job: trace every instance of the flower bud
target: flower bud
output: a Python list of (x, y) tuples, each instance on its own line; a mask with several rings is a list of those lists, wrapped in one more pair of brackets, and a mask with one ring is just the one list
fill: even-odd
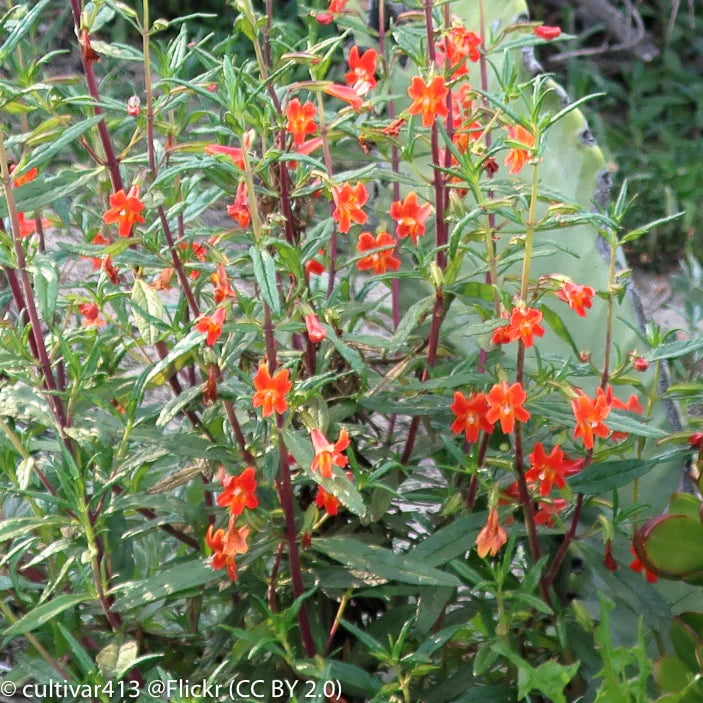
[(140, 113), (140, 98), (136, 95), (134, 95), (128, 99), (127, 104), (127, 112), (129, 116), (134, 117), (138, 116)]
[(311, 313), (305, 316), (305, 322), (308, 336), (311, 342), (318, 343), (325, 339), (327, 332), (322, 326), (317, 316)]
[(641, 356), (634, 359), (633, 364), (634, 369), (640, 372), (645, 372), (649, 366), (649, 362)]

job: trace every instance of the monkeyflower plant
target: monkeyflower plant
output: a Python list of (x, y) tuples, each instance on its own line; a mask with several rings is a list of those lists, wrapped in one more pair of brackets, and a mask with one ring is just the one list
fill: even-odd
[[(652, 646), (668, 651), (658, 632), (672, 615), (658, 557), (677, 542), (669, 533), (652, 548), (637, 527), (664, 507), (649, 478), (666, 465), (671, 488), (696, 446), (685, 427), (663, 427), (659, 417), (667, 361), (693, 352), (701, 341), (670, 342), (658, 331), (629, 334), (626, 272), (617, 261), (620, 245), (647, 231), (624, 232), (620, 224), (629, 199), (625, 188), (614, 203), (568, 190), (569, 173), (597, 153), (584, 141), (572, 162), (559, 162), (560, 146), (584, 99), (568, 102), (550, 77), (528, 74), (520, 56), (562, 32), (483, 1), (372, 5), (367, 18), (351, 0), (297, 5), (299, 33), (287, 31), (273, 2), (234, 1), (236, 20), (230, 36), (199, 38), (196, 15), (168, 22), (114, 0), (70, 1), (70, 16), (53, 0), (13, 8), (2, 20), (9, 32), (0, 49), (5, 71), (0, 161), (3, 188), (0, 263), (2, 268), (0, 616), (10, 686), (55, 682), (85, 687), (92, 699), (159, 698), (162, 682), (205, 682), (224, 701), (235, 681), (260, 686), (236, 695), (276, 700), (285, 681), (292, 700), (348, 701), (603, 700), (614, 691), (648, 692)], [(64, 76), (51, 69), (46, 18), (70, 23), (79, 73)], [(616, 616), (632, 628), (635, 657), (624, 659), (608, 625)], [(600, 242), (606, 257), (574, 265), (585, 242)], [(129, 43), (104, 40), (117, 21), (128, 28)], [(573, 585), (578, 563), (590, 580)]]

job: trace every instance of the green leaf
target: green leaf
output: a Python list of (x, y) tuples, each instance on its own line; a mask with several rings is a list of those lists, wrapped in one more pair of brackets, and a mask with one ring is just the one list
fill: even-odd
[(117, 586), (113, 591), (119, 593), (113, 608), (118, 612), (123, 612), (182, 592), (200, 587), (221, 577), (209, 566), (200, 559), (192, 559), (168, 568), (160, 569), (158, 574), (146, 579), (124, 583)]
[(578, 359), (580, 355), (580, 351), (577, 347), (568, 329), (562, 320), (559, 315), (545, 305), (541, 305), (539, 308), (543, 314), (545, 320), (552, 330), (571, 347)]
[(198, 347), (203, 338), (200, 332), (193, 331), (175, 345), (167, 355), (150, 369), (144, 378), (144, 385), (163, 385), (173, 373), (175, 373), (181, 369), (193, 358), (194, 354), (193, 350)]
[(0, 526), (0, 543), (20, 536), (24, 536), (32, 530), (42, 527), (68, 526), (69, 522), (66, 518), (54, 515), (48, 515), (43, 517), (30, 517), (10, 518), (3, 520)]
[(361, 378), (366, 378), (367, 370), (366, 365), (358, 352), (354, 349), (346, 345), (339, 337), (330, 325), (322, 324), (327, 332), (327, 338), (333, 345), (339, 354)]
[(397, 352), (404, 343), (423, 317), (432, 310), (434, 304), (435, 296), (431, 295), (416, 301), (408, 310), (400, 321), (393, 337), (389, 350), (390, 355)]
[(170, 423), (174, 418), (179, 413), (196, 398), (202, 393), (202, 388), (199, 384), (186, 389), (181, 393), (170, 400), (163, 408), (156, 421), (156, 427), (164, 427)]
[(485, 524), (488, 515), (484, 510), (465, 517), (459, 518), (446, 527), (441, 528), (431, 535), (408, 553), (411, 558), (426, 565), (435, 567), (445, 564), (455, 558), (463, 555), (473, 547), (473, 543), (478, 532)]
[(703, 543), (703, 524), (698, 520), (693, 519), (686, 515), (661, 515), (647, 521), (635, 535), (634, 540), (638, 553), (642, 554), (645, 565), (659, 575), (666, 577), (679, 578), (703, 571), (703, 551), (700, 547)]
[(568, 483), (574, 492), (592, 495), (599, 495), (628, 484), (634, 480), (644, 475), (657, 466), (659, 462), (655, 459), (645, 461), (636, 459), (631, 460), (602, 462), (589, 465), (579, 473), (569, 478)]
[(34, 167), (40, 166), (48, 162), (53, 156), (57, 154), (66, 146), (74, 141), (81, 135), (97, 124), (100, 120), (104, 119), (104, 115), (96, 115), (66, 129), (57, 140), (53, 140), (35, 153), (22, 167), (21, 171), (16, 172), (18, 176)]
[(312, 548), (343, 564), (350, 569), (356, 569), (377, 575), (390, 581), (426, 586), (447, 586), (454, 587), (459, 585), (458, 579), (452, 575), (431, 567), (406, 555), (398, 554), (374, 545), (369, 545), (350, 537), (345, 538), (312, 539)]
[(31, 28), (34, 23), (42, 14), (45, 7), (49, 4), (50, 0), (41, 0), (23, 17), (17, 20), (12, 30), (0, 48), (0, 64), (4, 64), (10, 54), (16, 47), (24, 36)]
[(47, 255), (41, 254), (36, 254), (29, 269), (33, 276), (35, 293), (41, 312), (43, 320), (50, 325), (52, 324), (58, 295), (59, 272), (55, 261)]
[(118, 43), (109, 43), (93, 39), (91, 39), (91, 47), (99, 54), (121, 60), (140, 62), (144, 61), (143, 53), (139, 50), (131, 46)]
[(65, 610), (81, 603), (93, 599), (89, 594), (66, 594), (57, 597), (34, 608), (4, 631), (3, 635), (7, 637), (13, 637), (30, 632), (56, 617)]
[(650, 352), (645, 358), (649, 361), (653, 361), (678, 358), (699, 350), (703, 349), (703, 337), (698, 336), (691, 339), (671, 342), (660, 346)]
[(276, 273), (273, 259), (267, 251), (261, 251), (253, 246), (249, 248), (249, 253), (252, 260), (255, 278), (264, 300), (276, 315), (280, 314), (280, 299), (276, 283)]
[(157, 291), (140, 278), (135, 278), (131, 298), (136, 324), (145, 343), (152, 346), (159, 340), (160, 332), (154, 321), (163, 321), (164, 315), (163, 303)]

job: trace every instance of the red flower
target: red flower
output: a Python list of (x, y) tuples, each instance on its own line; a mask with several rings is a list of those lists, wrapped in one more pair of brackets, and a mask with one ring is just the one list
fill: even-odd
[(315, 106), (312, 102), (308, 101), (302, 105), (298, 98), (293, 98), (288, 104), (285, 110), (285, 114), (287, 119), (286, 130), (293, 135), (293, 144), (297, 146), (302, 145), (307, 135), (312, 134), (317, 131), (317, 125), (314, 118), (317, 114), (317, 110)]
[(120, 285), (119, 268), (115, 267), (112, 262), (111, 256), (107, 255), (102, 263), (102, 269), (105, 273), (109, 280), (115, 285)]
[(387, 232), (381, 232), (375, 237), (369, 232), (363, 232), (360, 236), (357, 245), (357, 252), (362, 253), (372, 251), (376, 252), (360, 259), (357, 263), (357, 267), (360, 271), (372, 269), (375, 274), (383, 274), (388, 269), (396, 271), (401, 267), (401, 261), (397, 258), (393, 256), (395, 241), (393, 237)]
[(693, 448), (699, 450), (703, 450), (703, 432), (698, 431), (700, 432), (696, 432), (689, 437), (687, 441)]
[(341, 502), (332, 494), (326, 491), (322, 486), (318, 486), (315, 502), (318, 508), (324, 508), (327, 514), (331, 516), (336, 516), (341, 505)]
[(106, 326), (106, 321), (99, 317), (99, 309), (97, 305), (93, 303), (84, 303), (79, 306), (79, 310), (84, 319), (83, 320), (83, 326)]
[(549, 41), (559, 37), (562, 31), (560, 27), (554, 26), (540, 25), (533, 30), (536, 36), (545, 40)]
[(218, 263), (216, 267), (216, 272), (211, 275), (210, 280), (215, 285), (214, 300), (216, 304), (218, 304), (228, 298), (236, 298), (236, 293), (230, 285), (226, 272), (225, 267), (223, 263)]
[(446, 104), (447, 89), (443, 76), (437, 76), (427, 83), (420, 76), (414, 76), (407, 91), (409, 96), (413, 101), (408, 110), (411, 115), (421, 114), (423, 127), (429, 127), (433, 124), (437, 116), (448, 117), (448, 110)]
[(528, 149), (534, 148), (535, 142), (534, 137), (530, 132), (520, 125), (516, 125), (507, 128), (508, 134), (508, 139), (523, 145), (527, 148), (525, 149), (514, 147), (510, 149), (504, 161), (504, 165), (509, 166), (509, 174), (514, 175), (520, 172), (530, 156)]
[[(228, 156), (239, 169), (245, 171), (244, 153), (243, 149), (238, 147), (232, 147), (216, 144), (211, 144), (205, 147), (205, 152), (212, 155), (221, 154)], [(251, 129), (245, 136), (243, 145), (247, 152), (250, 148), (253, 137), (253, 133)]]
[(431, 204), (427, 203), (420, 205), (418, 201), (418, 197), (415, 192), (411, 192), (402, 200), (393, 202), (390, 207), (390, 216), (397, 222), (396, 235), (400, 238), (411, 237), (414, 244), (418, 245), (418, 238), (426, 233), (425, 223), (433, 211)]
[(232, 515), (236, 517), (241, 515), (245, 508), (254, 509), (258, 506), (258, 500), (256, 496), (256, 489), (257, 487), (255, 469), (251, 467), (247, 467), (239, 476), (235, 476), (228, 474), (223, 475), (220, 482), (225, 490), (217, 497), (217, 502), (220, 507), (229, 507)]
[(576, 426), (573, 433), (574, 438), (582, 437), (585, 448), (592, 449), (594, 445), (594, 435), (603, 438), (607, 437), (610, 431), (603, 421), (609, 415), (611, 408), (602, 389), (598, 388), (594, 399), (589, 398), (582, 390), (576, 389), (579, 396), (571, 401), (572, 410), (576, 421)]
[(438, 47), (442, 54), (442, 58), (446, 55), (450, 68), (450, 77), (454, 78), (468, 74), (468, 68), (467, 61), (476, 62), (480, 59), (479, 49), (482, 43), (481, 37), (475, 33), (467, 30), (462, 25), (454, 25), (438, 43)]
[(305, 316), (306, 331), (311, 342), (318, 343), (325, 339), (327, 333), (325, 329), (321, 324), (317, 316), (311, 313)]
[(509, 387), (507, 381), (503, 381), (499, 384), (495, 384), (486, 397), (490, 408), (486, 415), (487, 421), (493, 423), (500, 421), (502, 431), (507, 434), (513, 431), (515, 421), (526, 422), (532, 416), (523, 406), (527, 396), (521, 384), (516, 383)]
[(397, 138), (403, 125), (406, 123), (406, 119), (402, 118), (397, 118), (390, 122), (385, 128), (381, 130), (386, 135)]
[(248, 203), (247, 187), (245, 182), (241, 182), (238, 187), (235, 195), (235, 199), (233, 204), (227, 207), (226, 212), (243, 228), (248, 227), (250, 222), (250, 211)]
[(638, 398), (633, 392), (625, 403), (613, 395), (612, 386), (608, 386), (606, 390), (606, 399), (610, 407), (619, 410), (624, 410), (640, 414), (643, 412), (643, 408), (639, 402)]
[(477, 442), (480, 430), (491, 433), (494, 427), (486, 418), (489, 406), (484, 393), (472, 393), (468, 399), (460, 392), (454, 392), (454, 401), (450, 408), (457, 419), (451, 424), (451, 430), (457, 434), (465, 432), (466, 442)]
[(311, 430), (311, 438), (315, 452), (315, 456), (311, 465), (311, 472), (318, 470), (322, 478), (331, 478), (333, 474), (332, 471), (333, 464), (343, 469), (348, 463), (348, 458), (341, 453), (349, 446), (350, 442), (347, 430), (343, 428), (340, 432), (337, 442), (334, 444), (330, 443), (323, 433), (317, 429)]
[[(311, 259), (305, 263), (304, 267), (306, 276), (317, 275), (321, 275), (326, 270), (323, 264), (315, 259)], [(318, 249), (318, 256), (324, 255), (324, 249)]]
[(348, 0), (330, 0), (329, 6), (328, 8), (329, 12), (334, 13), (340, 13), (345, 10), (345, 6)]
[(504, 529), (500, 526), (498, 512), (496, 508), (491, 508), (489, 512), (487, 523), (485, 527), (480, 531), (476, 539), (477, 551), (479, 557), (483, 558), (488, 555), (495, 556), (507, 540), (507, 535)]
[(649, 362), (641, 356), (639, 356), (633, 360), (633, 366), (634, 369), (640, 372), (645, 372), (649, 367)]
[(272, 378), (269, 372), (268, 367), (263, 361), (259, 366), (258, 370), (254, 377), (253, 381), (256, 391), (251, 402), (254, 408), (263, 406), (262, 417), (268, 417), (274, 413), (283, 414), (288, 407), (285, 396), (292, 388), (288, 369), (282, 369), (276, 372)]
[(569, 281), (564, 283), (561, 289), (555, 293), (557, 297), (568, 304), (579, 316), (586, 317), (586, 312), (585, 308), (591, 308), (592, 304), (592, 299), (595, 295), (595, 291), (592, 287), (581, 285)]
[(327, 25), (331, 23), (334, 18), (332, 14), (328, 12), (324, 12), (322, 13), (318, 13), (315, 17), (318, 22), (323, 25)]
[(535, 515), (535, 524), (543, 524), (549, 527), (553, 527), (554, 521), (554, 516), (565, 509), (568, 505), (568, 500), (561, 498), (555, 498), (548, 501), (538, 501), (538, 509)]
[(564, 488), (566, 472), (569, 464), (564, 461), (564, 454), (559, 445), (555, 446), (548, 456), (540, 442), (535, 444), (533, 452), (528, 456), (531, 467), (525, 474), (525, 478), (530, 482), (540, 481), (539, 492), (541, 496), (549, 496), (554, 483), (560, 489)]
[(324, 86), (323, 91), (328, 94), (350, 104), (354, 110), (359, 111), (363, 105), (363, 101), (359, 94), (352, 87), (335, 84), (329, 84)]
[(103, 215), (103, 221), (107, 224), (111, 224), (118, 223), (118, 232), (120, 237), (126, 237), (130, 236), (132, 228), (135, 224), (144, 223), (145, 219), (141, 214), (145, 207), (139, 197), (140, 190), (138, 186), (132, 186), (126, 195), (123, 189), (110, 196), (109, 201), (111, 208), (106, 211)]
[(636, 572), (640, 572), (644, 571), (646, 579), (649, 583), (654, 583), (658, 581), (658, 576), (647, 568), (641, 560), (634, 548), (630, 546), (630, 550), (634, 558), (632, 562), (629, 564), (629, 568)]
[(339, 225), (340, 232), (348, 234), (352, 221), (357, 224), (364, 224), (367, 220), (367, 216), (361, 209), (368, 199), (368, 193), (366, 188), (363, 183), (359, 182), (354, 187), (349, 183), (345, 183), (340, 186), (333, 186), (332, 191), (333, 200), (336, 206), (333, 212), (333, 217)]
[(250, 531), (247, 525), (237, 529), (231, 520), (227, 532), (222, 529), (214, 530), (213, 525), (209, 526), (206, 536), (206, 542), (208, 546), (214, 553), (211, 559), (211, 567), (218, 570), (226, 567), (230, 580), (237, 581), (236, 560), (236, 555), (246, 553), (248, 549), (247, 540)]
[(223, 307), (219, 307), (212, 316), (202, 316), (196, 323), (195, 327), (198, 332), (207, 333), (206, 344), (209, 346), (213, 346), (220, 336), (222, 332), (223, 324), (227, 313)]
[(369, 90), (375, 87), (377, 83), (375, 76), (377, 57), (377, 52), (373, 49), (369, 49), (360, 56), (358, 47), (356, 45), (351, 48), (348, 62), (350, 71), (345, 74), (345, 82), (349, 85), (361, 96), (365, 96)]

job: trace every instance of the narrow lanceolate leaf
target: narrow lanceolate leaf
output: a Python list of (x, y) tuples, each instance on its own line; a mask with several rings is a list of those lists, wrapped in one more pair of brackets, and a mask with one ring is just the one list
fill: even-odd
[(199, 346), (202, 340), (202, 334), (194, 330), (187, 336), (179, 341), (171, 350), (166, 357), (153, 366), (144, 377), (142, 386), (157, 385), (163, 385), (172, 374), (183, 368), (194, 355), (194, 349)]
[(170, 568), (160, 570), (158, 574), (150, 578), (129, 582), (122, 584), (115, 589), (119, 594), (115, 603), (114, 609), (119, 612), (127, 610), (159, 600), (168, 596), (202, 586), (220, 577), (212, 568), (200, 559), (186, 561)]
[(541, 305), (539, 309), (543, 313), (544, 319), (554, 332), (561, 338), (568, 343), (578, 358), (580, 354), (580, 352), (573, 339), (568, 329), (559, 315), (545, 305)]
[(30, 517), (10, 518), (2, 521), (0, 525), (0, 543), (21, 535), (25, 535), (32, 530), (41, 527), (67, 525), (69, 521), (65, 518), (58, 516), (45, 516), (41, 517)]
[(96, 655), (96, 662), (105, 680), (112, 680), (116, 678), (118, 673), (124, 671), (127, 667), (131, 666), (137, 657), (138, 653), (138, 643), (134, 640), (121, 641), (120, 639), (114, 639)]
[(593, 495), (599, 495), (628, 484), (634, 480), (644, 475), (656, 467), (658, 463), (657, 459), (647, 461), (634, 459), (622, 461), (610, 461), (592, 464), (579, 473), (569, 479), (569, 484), (575, 492)]
[(38, 606), (30, 611), (3, 632), (3, 636), (18, 636), (32, 631), (57, 616), (66, 609), (73, 607), (92, 598), (89, 594), (65, 594), (53, 599)]
[(10, 54), (17, 46), (21, 40), (39, 17), (50, 0), (40, 0), (25, 16), (18, 20), (13, 29), (0, 47), (0, 63), (4, 63)]
[(421, 299), (413, 304), (404, 315), (399, 324), (394, 335), (389, 351), (392, 354), (398, 351), (421, 320), (433, 307), (435, 297), (432, 295)]
[(276, 284), (276, 275), (274, 261), (268, 252), (260, 250), (253, 246), (249, 250), (250, 256), (252, 260), (255, 278), (263, 298), (274, 314), (280, 314), (280, 300)]
[(158, 341), (160, 332), (159, 328), (155, 323), (163, 320), (164, 313), (163, 305), (158, 292), (138, 277), (134, 282), (131, 298), (136, 324), (143, 339), (149, 345), (153, 345)]
[(45, 255), (38, 254), (33, 258), (30, 270), (33, 274), (35, 294), (44, 320), (48, 325), (52, 324), (58, 293), (59, 274), (57, 265), (54, 260)]
[(390, 581), (426, 586), (447, 586), (454, 587), (459, 585), (458, 579), (454, 576), (434, 568), (403, 554), (398, 554), (380, 547), (366, 544), (358, 540), (350, 538), (340, 538), (313, 539), (312, 548), (343, 564), (350, 569), (354, 569), (377, 575)]
[(78, 137), (98, 123), (100, 120), (104, 119), (104, 115), (96, 115), (66, 129), (58, 139), (54, 140), (36, 152), (22, 168), (17, 174), (19, 176), (32, 168), (44, 165), (55, 155), (61, 152), (64, 147), (74, 142)]
[(649, 361), (653, 361), (678, 358), (699, 350), (703, 349), (703, 337), (698, 337), (688, 340), (682, 340), (669, 343), (660, 346), (649, 353), (645, 358)]

